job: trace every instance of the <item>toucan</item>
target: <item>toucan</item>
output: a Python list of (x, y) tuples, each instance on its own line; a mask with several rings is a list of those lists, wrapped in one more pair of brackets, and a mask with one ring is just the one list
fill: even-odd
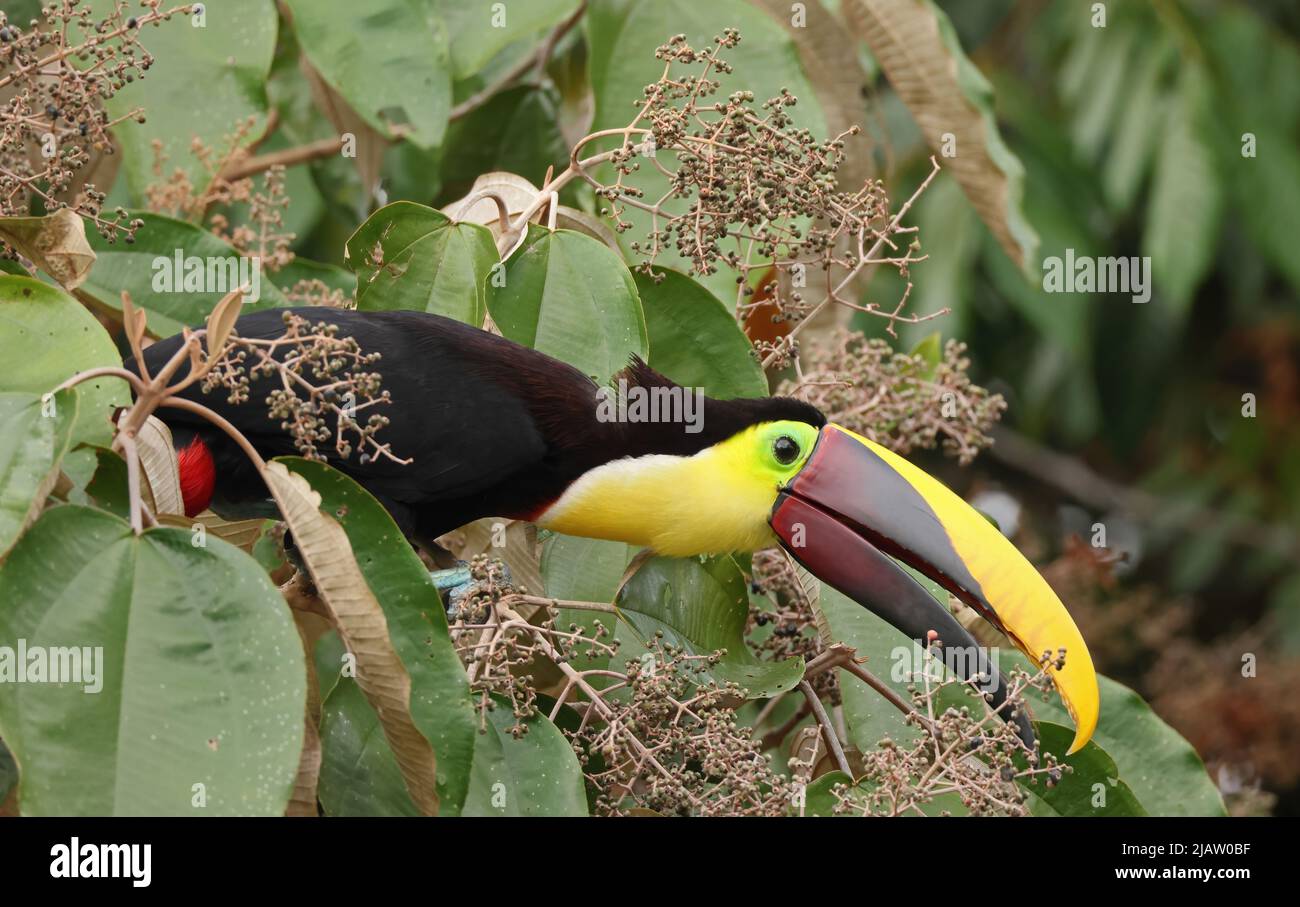
[[(1095, 731), (1099, 705), (1098, 683), (1087, 647), (1067, 610), (1040, 574), (988, 520), (933, 477), (885, 447), (833, 423), (807, 402), (787, 397), (703, 399), (692, 421), (609, 419), (608, 388), (573, 366), (494, 334), (439, 315), (410, 311), (359, 311), (330, 308), (289, 308), (312, 324), (329, 323), (380, 359), (375, 366), (390, 397), (383, 437), (399, 460), (322, 450), (328, 461), (374, 494), (412, 541), (429, 540), (476, 519), (492, 516), (525, 520), (559, 533), (626, 542), (670, 557), (750, 552), (780, 544), (807, 570), (923, 645), (937, 642), (947, 666), (978, 685), (995, 709), (1005, 704), (1006, 681), (968, 631), (898, 563), (906, 564), (951, 592), (1006, 635), (1037, 664), (1064, 655), (1063, 665), (1048, 668), (1077, 729), (1070, 752), (1080, 749)], [(190, 516), (210, 507), (220, 512), (268, 498), (255, 467), (226, 434), (186, 409), (159, 410), (174, 435), (185, 508)], [(273, 378), (254, 379), (245, 403), (231, 403), (222, 389), (206, 393), (195, 383), (183, 393), (227, 418), (265, 458), (296, 453), (293, 439), (264, 403)], [(615, 377), (620, 393), (689, 393), (636, 357)], [(283, 308), (240, 316), (235, 329), (242, 337), (272, 339), (284, 332)], [(152, 344), (143, 353), (152, 374), (173, 356), (184, 339), (179, 335)], [(1027, 746), (1035, 740), (1027, 714), (1005, 715)]]

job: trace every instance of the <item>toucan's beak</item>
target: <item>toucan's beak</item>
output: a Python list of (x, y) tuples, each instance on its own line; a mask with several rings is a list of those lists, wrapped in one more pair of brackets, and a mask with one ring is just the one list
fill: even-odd
[[(986, 653), (944, 607), (890, 558), (896, 558), (948, 589), (1002, 631), (1034, 662), (1065, 649), (1064, 667), (1052, 670), (1054, 682), (1077, 727), (1071, 754), (1086, 744), (1095, 729), (1099, 703), (1097, 679), (1087, 647), (1066, 609), (1039, 573), (993, 525), (940, 482), (892, 452), (833, 423), (825, 427), (804, 466), (779, 493), (771, 515), (771, 525), (787, 550), (812, 573), (880, 616), (908, 636), (924, 643), (930, 630), (937, 631), (946, 665), (968, 679), (977, 674), (995, 709), (1005, 701), (1005, 680), (991, 671)], [(1029, 746), (1034, 738), (1027, 715), (1010, 716)]]

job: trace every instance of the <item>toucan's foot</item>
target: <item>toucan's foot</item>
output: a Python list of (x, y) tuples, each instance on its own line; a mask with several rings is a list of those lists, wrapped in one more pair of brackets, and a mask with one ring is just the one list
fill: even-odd
[[(432, 571), (430, 575), (444, 602), (448, 615), (454, 615), (465, 598), (472, 590), (475, 584), (467, 561), (458, 560), (455, 567)], [(512, 581), (509, 570), (504, 564), (502, 578), (508, 583)]]
[(474, 584), (467, 561), (458, 561), (455, 567), (431, 571), (430, 575), (434, 585), (443, 599), (444, 606), (449, 616), (454, 614)]

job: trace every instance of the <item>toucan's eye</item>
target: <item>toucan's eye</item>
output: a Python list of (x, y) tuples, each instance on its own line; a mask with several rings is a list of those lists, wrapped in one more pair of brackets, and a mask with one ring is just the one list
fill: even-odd
[(773, 444), (773, 455), (780, 464), (789, 465), (797, 459), (800, 453), (800, 448), (797, 442), (787, 435), (780, 435)]

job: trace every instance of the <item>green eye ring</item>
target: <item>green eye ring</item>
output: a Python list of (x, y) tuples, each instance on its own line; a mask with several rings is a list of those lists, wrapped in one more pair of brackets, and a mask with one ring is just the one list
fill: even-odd
[(794, 463), (800, 456), (801, 450), (797, 441), (788, 435), (782, 434), (775, 439), (772, 446), (772, 454), (777, 463), (787, 466)]

